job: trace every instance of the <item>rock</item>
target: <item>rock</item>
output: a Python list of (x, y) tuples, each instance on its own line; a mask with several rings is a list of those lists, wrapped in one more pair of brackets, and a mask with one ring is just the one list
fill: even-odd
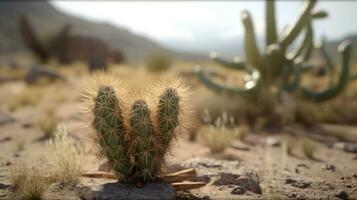
[(109, 172), (111, 169), (108, 161), (101, 163), (99, 166), (98, 170), (101, 171)]
[(311, 186), (311, 182), (306, 182), (301, 180), (297, 180), (289, 178), (286, 178), (286, 179), (285, 183), (288, 184), (290, 184), (295, 187), (304, 189), (309, 187)]
[(335, 143), (333, 146), (333, 148), (345, 151), (346, 152), (353, 153), (357, 153), (357, 143), (351, 143), (341, 142), (337, 142), (339, 143)]
[(37, 82), (41, 77), (45, 77), (52, 81), (57, 80), (66, 80), (64, 76), (53, 70), (40, 66), (35, 65), (35, 66), (32, 67), (25, 76), (24, 78), (26, 83), (29, 84), (33, 84)]
[(6, 137), (2, 139), (0, 139), (0, 143), (5, 142), (11, 141), (13, 139), (9, 136)]
[[(258, 176), (256, 174), (249, 172), (240, 175), (228, 173), (220, 173), (220, 179), (217, 180), (212, 184), (216, 186), (231, 185), (238, 186), (240, 187), (239, 191), (235, 191), (238, 193), (248, 191), (258, 194), (262, 194), (260, 183)], [(233, 190), (232, 193), (233, 195)]]
[(13, 122), (15, 121), (13, 117), (10, 117), (12, 116), (8, 113), (4, 112), (0, 112), (0, 125), (2, 125)]
[(135, 187), (135, 186), (117, 183), (107, 183), (103, 185), (87, 186), (78, 187), (77, 193), (80, 198), (86, 200), (90, 200), (94, 199), (99, 200), (111, 200), (132, 199), (175, 199), (175, 192), (173, 188), (169, 184), (163, 183), (148, 183), (143, 186), (145, 187), (139, 188)]
[(244, 174), (238, 178), (237, 182), (237, 186), (238, 185), (247, 190), (254, 193), (258, 194), (262, 194), (261, 188), (259, 184), (260, 184), (260, 181), (258, 175), (253, 173), (246, 173)]
[(213, 181), (213, 185), (217, 186), (230, 185), (237, 185), (238, 183), (238, 181), (237, 181), (240, 176), (240, 175), (229, 173), (221, 173), (219, 174), (220, 178), (214, 182)]
[(303, 167), (307, 169), (311, 168), (310, 167), (303, 163), (299, 163), (301, 164), (297, 164), (297, 167)]
[(347, 200), (348, 200), (349, 196), (345, 191), (342, 191), (337, 194), (335, 195), (334, 196), (340, 199)]
[(281, 142), (280, 139), (272, 137), (268, 137), (266, 140), (266, 144), (273, 147), (277, 147), (280, 146)]
[(353, 174), (353, 177), (356, 178), (357, 178), (357, 174)]
[(231, 147), (235, 149), (244, 151), (248, 151), (250, 150), (249, 146), (241, 142), (233, 142), (231, 146)]
[(243, 188), (239, 186), (237, 187), (235, 187), (231, 192), (231, 194), (237, 195), (241, 195), (247, 192), (246, 191), (244, 188)]
[(332, 164), (324, 164), (322, 167), (322, 169), (327, 170), (329, 170), (335, 172), (336, 167)]

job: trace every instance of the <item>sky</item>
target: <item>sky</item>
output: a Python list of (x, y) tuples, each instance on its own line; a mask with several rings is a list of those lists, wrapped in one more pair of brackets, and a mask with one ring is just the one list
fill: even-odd
[[(164, 1), (77, 1), (55, 0), (50, 2), (60, 10), (69, 14), (100, 22), (108, 22), (120, 27), (124, 27), (133, 32), (150, 38), (160, 43), (165, 46), (180, 50), (207, 53), (205, 52), (221, 50), (229, 52), (231, 48), (236, 50), (235, 46), (242, 44), (243, 28), (240, 19), (240, 12), (243, 10), (248, 10), (252, 16), (258, 39), (263, 40), (264, 36), (265, 24), (264, 19), (265, 13), (264, 9), (265, 1), (259, 1)], [(348, 35), (357, 33), (357, 1), (337, 1), (326, 0), (319, 1), (315, 8), (317, 10), (325, 10), (329, 12), (329, 18), (317, 21), (314, 24), (317, 39), (323, 35), (330, 39), (339, 39)], [(276, 1), (277, 8), (278, 28), (280, 30), (297, 16), (302, 1)]]

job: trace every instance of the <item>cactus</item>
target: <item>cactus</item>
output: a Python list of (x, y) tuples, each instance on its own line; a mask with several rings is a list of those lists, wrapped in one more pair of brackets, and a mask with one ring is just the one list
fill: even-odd
[(144, 99), (135, 100), (129, 109), (126, 107), (124, 95), (118, 97), (115, 87), (115, 83), (108, 81), (99, 83), (99, 88), (95, 91), (90, 99), (93, 105), (90, 110), (93, 119), (92, 126), (95, 130), (94, 142), (98, 145), (101, 155), (105, 156), (121, 182), (126, 182), (143, 183), (157, 180), (165, 157), (175, 136), (175, 129), (181, 125), (180, 115), (182, 114), (183, 97), (179, 86), (170, 86), (166, 85), (165, 89), (160, 89), (160, 93), (154, 92), (157, 103), (156, 112), (152, 112), (148, 103)]
[[(350, 75), (349, 70), (349, 63), (351, 52), (351, 45), (349, 41), (345, 41), (341, 43), (338, 49), (342, 57), (341, 68), (338, 83), (333, 84), (332, 79), (333, 75), (336, 71), (332, 60), (325, 50), (323, 41), (317, 48), (325, 61), (331, 79), (329, 88), (321, 92), (316, 92), (304, 87), (300, 86), (300, 79), (302, 74), (309, 71), (313, 66), (307, 63), (314, 49), (314, 35), (312, 23), (315, 20), (327, 17), (326, 11), (314, 11), (313, 8), (318, 0), (305, 0), (301, 8), (300, 13), (293, 23), (288, 26), (279, 34), (276, 25), (274, 0), (267, 0), (266, 5), (266, 42), (265, 53), (261, 53), (256, 42), (254, 27), (251, 17), (248, 11), (243, 11), (241, 17), (245, 30), (244, 38), (245, 42), (244, 48), (246, 57), (246, 63), (237, 59), (230, 61), (220, 58), (215, 54), (211, 54), (212, 59), (223, 66), (230, 69), (247, 71), (248, 75), (244, 87), (229, 87), (211, 80), (199, 67), (196, 71), (196, 75), (201, 82), (210, 89), (220, 93), (226, 93), (230, 95), (235, 95), (253, 97), (259, 97), (265, 91), (269, 90), (273, 94), (286, 92), (290, 93), (295, 92), (305, 99), (317, 102), (325, 101), (333, 98), (339, 95), (346, 87), (350, 80), (356, 79), (357, 75)], [(288, 49), (300, 34), (304, 34), (303, 40), (295, 51), (288, 52)], [(272, 88), (278, 88), (277, 92)]]

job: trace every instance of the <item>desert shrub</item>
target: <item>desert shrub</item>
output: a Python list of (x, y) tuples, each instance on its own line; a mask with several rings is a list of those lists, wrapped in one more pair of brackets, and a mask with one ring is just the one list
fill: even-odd
[(155, 54), (157, 55), (152, 55), (147, 58), (146, 61), (145, 65), (148, 71), (157, 72), (167, 71), (171, 66), (172, 64), (172, 60), (169, 56), (162, 54)]
[(8, 176), (8, 178), (12, 185), (14, 189), (14, 199), (18, 199), (33, 200), (42, 199), (45, 192), (48, 188), (52, 180), (44, 171), (33, 167), (29, 167), (25, 165), (21, 165), (21, 167), (15, 168), (10, 169)]
[(58, 121), (59, 120), (54, 117), (48, 116), (47, 115), (43, 117), (38, 119), (35, 123), (40, 129), (43, 133), (43, 139), (48, 139), (53, 138), (55, 134), (54, 135), (57, 125)]
[(234, 127), (232, 128), (228, 127), (227, 123), (228, 124), (232, 122), (232, 118), (229, 119), (225, 113), (223, 116), (218, 118), (215, 123), (214, 125), (210, 125), (206, 128), (202, 128), (200, 136), (203, 143), (205, 145), (210, 149), (212, 153), (218, 153), (223, 152), (226, 148), (230, 146), (233, 139), (239, 136), (239, 129)]
[(306, 138), (304, 140), (303, 138), (302, 144), (302, 148), (304, 155), (306, 155), (308, 158), (313, 159), (315, 158), (314, 155), (316, 151), (317, 147), (316, 148), (316, 143), (310, 139)]
[(54, 135), (54, 138), (49, 141), (48, 146), (50, 150), (49, 156), (50, 155), (49, 161), (53, 166), (53, 173), (52, 177), (57, 181), (68, 183), (78, 183), (80, 178), (82, 163), (82, 153), (79, 147), (74, 142), (70, 137), (66, 128), (64, 124), (58, 123), (57, 130)]

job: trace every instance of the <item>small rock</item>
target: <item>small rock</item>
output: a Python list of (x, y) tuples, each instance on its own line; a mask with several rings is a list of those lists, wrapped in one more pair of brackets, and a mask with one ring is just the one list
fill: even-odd
[(299, 163), (301, 164), (297, 164), (297, 167), (303, 167), (307, 169), (311, 168), (310, 167), (303, 163)]
[(247, 192), (246, 191), (244, 188), (243, 188), (239, 186), (237, 187), (235, 187), (231, 192), (231, 194), (237, 195), (241, 195)]
[(357, 178), (357, 174), (353, 174), (353, 177), (356, 178)]
[(337, 142), (339, 143), (335, 143), (333, 146), (333, 148), (345, 151), (346, 152), (353, 153), (357, 153), (357, 144), (353, 143)]
[(343, 191), (339, 192), (339, 193), (334, 196), (336, 197), (344, 200), (348, 200), (349, 196), (345, 191)]
[(322, 169), (327, 170), (329, 170), (335, 172), (336, 168), (333, 164), (326, 164), (322, 166)]
[(14, 157), (20, 157), (20, 154), (16, 153), (15, 152)]
[(235, 149), (244, 151), (248, 151), (250, 150), (249, 146), (241, 142), (232, 142), (234, 143), (230, 146)]
[(286, 178), (285, 182), (286, 184), (290, 184), (295, 187), (304, 189), (310, 187), (311, 185), (311, 183), (310, 182), (306, 182), (301, 180), (297, 181), (299, 180), (295, 180), (290, 178)]
[(280, 139), (272, 137), (268, 137), (266, 140), (266, 144), (270, 146), (275, 147), (280, 146), (281, 142)]
[(5, 164), (5, 166), (10, 166), (12, 163), (9, 161), (8, 160)]
[(11, 141), (13, 139), (9, 136), (6, 137), (0, 140), (0, 143), (5, 142)]
[(237, 180), (240, 176), (240, 175), (229, 173), (221, 173), (219, 174), (220, 178), (214, 182), (213, 181), (213, 185), (217, 186), (230, 185), (235, 185), (237, 184)]
[(237, 182), (237, 186), (238, 185), (242, 187), (248, 191), (258, 194), (262, 194), (261, 188), (259, 184), (260, 184), (260, 181), (258, 175), (253, 173), (246, 173), (244, 174), (238, 178)]
[(300, 173), (300, 170), (297, 168), (295, 168), (295, 173)]

